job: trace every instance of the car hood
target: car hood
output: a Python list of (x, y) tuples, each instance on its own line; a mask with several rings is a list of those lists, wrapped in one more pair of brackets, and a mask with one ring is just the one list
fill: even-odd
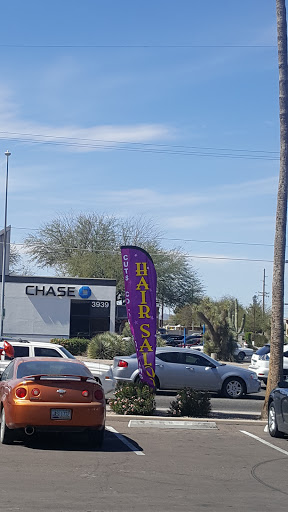
[(239, 375), (247, 375), (247, 376), (254, 372), (248, 369), (233, 365), (227, 364), (222, 364), (219, 366), (217, 366), (217, 368), (221, 373), (225, 373), (232, 372)]

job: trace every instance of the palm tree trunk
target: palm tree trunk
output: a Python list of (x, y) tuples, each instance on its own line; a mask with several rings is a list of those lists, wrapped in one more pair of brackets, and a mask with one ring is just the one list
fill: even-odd
[(287, 28), (285, 0), (276, 0), (278, 48), (279, 82), (280, 129), (280, 166), (276, 218), (274, 249), (273, 280), (272, 287), (272, 304), (271, 335), (270, 366), (267, 386), (265, 400), (262, 412), (262, 418), (267, 417), (267, 411), (269, 395), (271, 391), (282, 377), (283, 373), (283, 354), (284, 332), (284, 278), (285, 258), (286, 236), (287, 214), (287, 182), (288, 160), (288, 114), (287, 101), (288, 97), (287, 78)]

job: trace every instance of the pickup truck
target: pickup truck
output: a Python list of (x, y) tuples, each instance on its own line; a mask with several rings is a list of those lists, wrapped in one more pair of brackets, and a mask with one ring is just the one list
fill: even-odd
[[(21, 339), (17, 340), (6, 338), (9, 344), (13, 346), (14, 352), (14, 357), (55, 357), (75, 359), (75, 358), (66, 348), (61, 345), (48, 342), (35, 341)], [(102, 385), (105, 395), (114, 390), (115, 384), (112, 371), (112, 367), (109, 365), (96, 362), (82, 361), (84, 362), (98, 382)], [(4, 339), (0, 343), (0, 348), (2, 348), (2, 352), (0, 362), (0, 376), (6, 367), (12, 359), (3, 350)]]

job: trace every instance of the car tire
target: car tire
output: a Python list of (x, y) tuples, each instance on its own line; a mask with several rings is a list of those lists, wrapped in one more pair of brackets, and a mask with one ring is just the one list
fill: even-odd
[(246, 391), (245, 385), (242, 379), (237, 377), (230, 377), (225, 380), (222, 387), (222, 395), (227, 398), (237, 399), (242, 398)]
[(243, 359), (244, 361), (246, 355), (245, 352), (241, 351), (237, 356), (238, 363), (239, 362), (243, 362)]
[[(155, 388), (156, 390), (160, 389), (160, 384), (159, 380), (157, 376), (155, 376)], [(137, 384), (141, 383), (141, 379), (139, 375), (140, 374), (138, 374), (134, 381), (135, 384)]]
[(89, 432), (88, 439), (89, 445), (95, 449), (100, 449), (102, 446), (104, 441), (105, 431), (105, 426), (100, 429), (94, 430), (90, 430)]
[(275, 405), (273, 401), (269, 404), (268, 413), (268, 429), (270, 436), (271, 436), (276, 438), (283, 437), (283, 433), (278, 430), (278, 426), (277, 422), (275, 406)]
[(14, 434), (13, 430), (9, 429), (6, 424), (5, 411), (3, 406), (3, 408), (1, 413), (1, 417), (0, 436), (0, 440), (1, 444), (10, 444), (12, 443), (14, 438)]

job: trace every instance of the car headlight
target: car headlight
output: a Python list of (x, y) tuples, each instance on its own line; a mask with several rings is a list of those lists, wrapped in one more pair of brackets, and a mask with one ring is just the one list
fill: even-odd
[(258, 377), (256, 373), (254, 372), (253, 371), (250, 375), (251, 380), (252, 379), (256, 379), (254, 380), (258, 379)]

